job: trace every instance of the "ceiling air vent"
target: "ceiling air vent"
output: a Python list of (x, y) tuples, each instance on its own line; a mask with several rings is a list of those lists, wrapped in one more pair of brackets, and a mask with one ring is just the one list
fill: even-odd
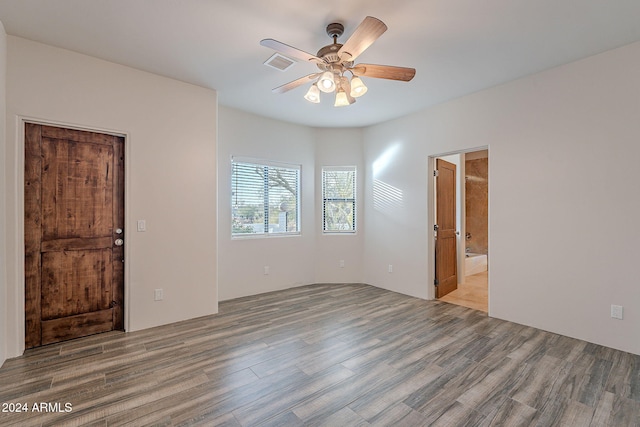
[(276, 69), (280, 71), (285, 71), (294, 65), (295, 61), (289, 58), (279, 54), (275, 52), (275, 54), (271, 56), (268, 60), (263, 63), (268, 66)]

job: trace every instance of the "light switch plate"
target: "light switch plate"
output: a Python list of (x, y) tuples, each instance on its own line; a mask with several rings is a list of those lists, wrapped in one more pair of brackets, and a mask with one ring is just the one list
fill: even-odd
[(137, 220), (137, 231), (140, 232), (145, 232), (146, 230), (146, 220)]

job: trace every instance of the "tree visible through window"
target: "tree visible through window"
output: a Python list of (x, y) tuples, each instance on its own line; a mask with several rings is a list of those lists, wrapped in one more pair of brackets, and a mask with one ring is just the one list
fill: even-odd
[(356, 228), (356, 171), (355, 167), (324, 167), (322, 172), (323, 214), (323, 231), (328, 233), (355, 232)]
[(282, 166), (238, 161), (234, 160), (232, 164), (232, 235), (271, 234), (291, 234), (299, 233), (299, 206), (300, 166)]

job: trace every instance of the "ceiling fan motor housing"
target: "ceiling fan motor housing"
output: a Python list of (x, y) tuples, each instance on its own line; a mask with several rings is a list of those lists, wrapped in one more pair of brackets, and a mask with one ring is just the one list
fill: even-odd
[[(329, 36), (334, 38), (334, 42), (321, 48), (318, 52), (316, 56), (322, 59), (325, 63), (329, 65), (342, 63), (342, 65), (348, 67), (352, 66), (353, 62), (344, 62), (338, 55), (338, 51), (342, 48), (343, 44), (337, 43), (337, 38), (341, 36), (344, 32), (344, 26), (339, 23), (331, 23), (326, 27), (326, 32)], [(330, 69), (331, 67), (324, 66), (323, 64), (317, 64), (320, 69)]]
[(329, 64), (339, 62), (341, 58), (338, 56), (338, 52), (342, 46), (342, 44), (337, 43), (331, 44), (323, 47), (318, 51), (317, 56), (322, 59)]

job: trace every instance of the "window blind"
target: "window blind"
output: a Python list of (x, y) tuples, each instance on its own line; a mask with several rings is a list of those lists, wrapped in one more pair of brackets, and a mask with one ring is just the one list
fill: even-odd
[(356, 167), (326, 167), (322, 169), (322, 192), (323, 202), (322, 206), (323, 224), (323, 232), (330, 233), (352, 233), (356, 231)]
[(233, 159), (232, 164), (232, 236), (248, 235), (291, 234), (299, 233), (299, 206), (300, 166), (279, 166), (263, 163), (240, 161)]

